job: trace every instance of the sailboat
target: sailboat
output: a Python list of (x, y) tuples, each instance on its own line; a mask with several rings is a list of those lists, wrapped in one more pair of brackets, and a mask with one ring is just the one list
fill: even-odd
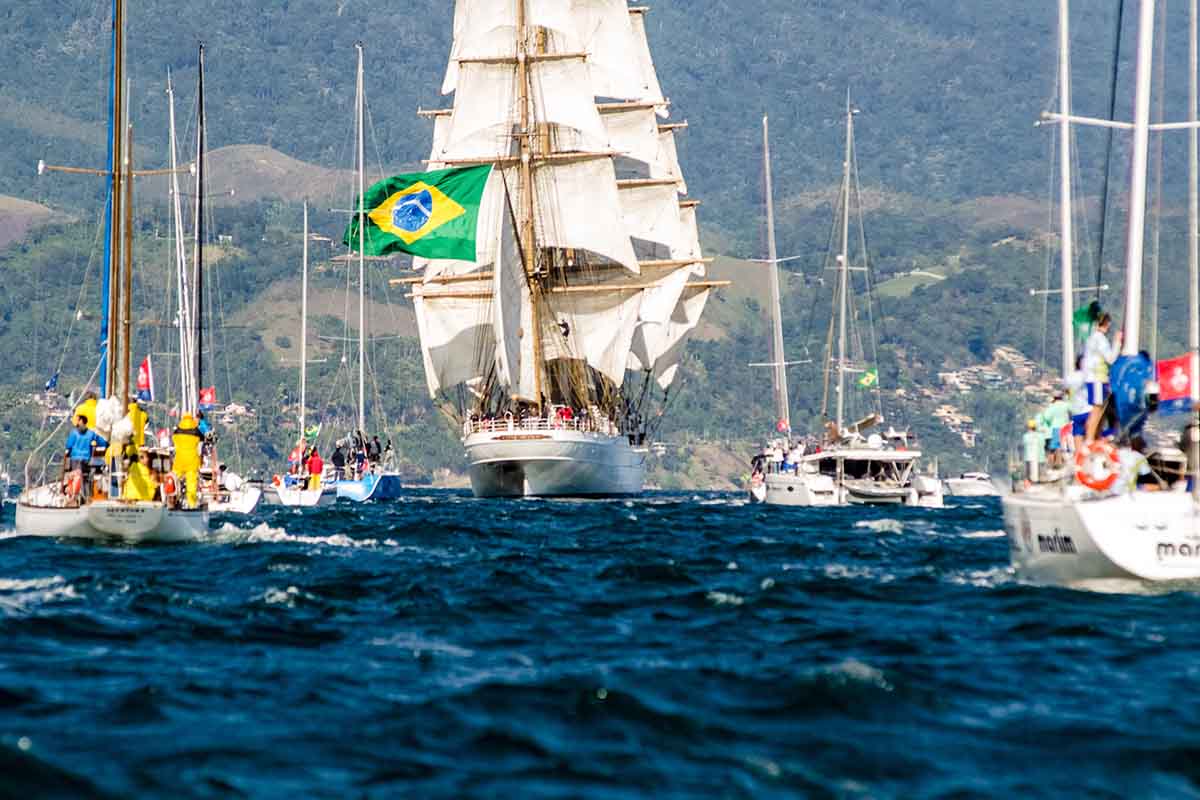
[[(101, 326), (103, 353), (97, 373), (101, 378), (102, 397), (97, 401), (92, 426), (107, 436), (117, 454), (134, 435), (134, 420), (129, 414), (132, 336), (133, 238), (132, 190), (134, 177), (132, 128), (127, 120), (125, 61), (125, 37), (126, 17), (124, 0), (114, 0), (109, 122), (110, 168), (99, 171), (39, 164), (39, 171), (93, 172), (105, 176), (109, 183), (105, 244), (106, 267), (102, 291), (104, 309)], [(100, 539), (119, 538), (132, 542), (194, 540), (207, 534), (210, 514), (203, 502), (194, 510), (171, 508), (161, 500), (131, 501), (120, 499), (126, 471), (120, 456), (113, 456), (69, 492), (63, 481), (53, 481), (32, 485), (29, 462), (26, 466), (26, 490), (19, 496), (16, 514), (16, 530), (27, 535)], [(160, 468), (168, 467), (169, 454), (151, 449), (152, 457)]]
[[(867, 270), (867, 266), (851, 267), (850, 223), (857, 182), (854, 130), (856, 112), (847, 95), (845, 156), (839, 218), (841, 236), (840, 251), (836, 257), (836, 309), (831, 325), (825, 372), (825, 398), (822, 412), (827, 429), (800, 442), (790, 437), (774, 442), (753, 460), (752, 499), (755, 499), (755, 477), (764, 490), (757, 493), (768, 504), (796, 506), (875, 505), (901, 505), (939, 508), (944, 505), (942, 482), (917, 471), (922, 452), (909, 448), (907, 433), (890, 427), (883, 433), (866, 433), (884, 422), (878, 402), (878, 373), (851, 358), (849, 328), (852, 313), (850, 272)], [(777, 258), (771, 243), (772, 284), (775, 309), (775, 342), (773, 351), (777, 390), (781, 433), (790, 434), (786, 404), (786, 390), (777, 281)], [(858, 383), (874, 392), (877, 404), (873, 412), (851, 424), (846, 423), (848, 376), (859, 374)], [(834, 411), (829, 413), (829, 385), (831, 377), (836, 381), (833, 387)], [(768, 221), (774, 221), (768, 179)], [(774, 240), (772, 225), (768, 243)]]
[(455, 6), (453, 47), (442, 93), (455, 95), (452, 109), (422, 113), (435, 119), (430, 169), (495, 164), (481, 209), (476, 259), (465, 261), (415, 259), (420, 275), (413, 292), (429, 392), (460, 423), (472, 489), (477, 497), (602, 497), (640, 494), (655, 418), (651, 406), (668, 396), (676, 380), (685, 343), (697, 325), (712, 289), (727, 284), (703, 280), (707, 261), (700, 252), (695, 202), (679, 199), (687, 191), (676, 152), (675, 133), (687, 123), (665, 123), (670, 110), (656, 74), (646, 34), (645, 8), (630, 7), (625, 0), (574, 0), (496, 4), (459, 0)]
[[(1192, 493), (1181, 490), (1143, 492), (1135, 489), (1112, 491), (1096, 488), (1102, 466), (1085, 451), (1074, 474), (1068, 472), (1055, 482), (1034, 484), (1002, 498), (1012, 563), (1019, 576), (1035, 582), (1073, 585), (1108, 579), (1130, 579), (1152, 581), (1195, 580), (1200, 576), (1200, 482), (1192, 475)], [(1059, 112), (1042, 116), (1060, 125), (1060, 176), (1062, 329), (1064, 374), (1074, 363), (1071, 159), (1071, 125), (1098, 125), (1132, 130), (1129, 209), (1125, 267), (1124, 337), (1121, 356), (1113, 366), (1112, 376), (1121, 428), (1117, 441), (1125, 439), (1156, 409), (1158, 388), (1139, 353), (1149, 131), (1185, 128), (1191, 130), (1189, 219), (1190, 307), (1189, 341), (1191, 374), (1189, 396), (1193, 409), (1200, 408), (1200, 363), (1200, 263), (1196, 239), (1198, 218), (1197, 185), (1197, 22), (1193, 3), (1191, 26), (1191, 84), (1188, 122), (1151, 126), (1150, 117), (1156, 0), (1141, 1), (1138, 24), (1133, 123), (1126, 123), (1075, 116), (1071, 107), (1069, 0), (1059, 0)], [(1092, 447), (1103, 460), (1120, 459), (1120, 451), (1099, 441)]]
[[(204, 47), (201, 43), (198, 54), (197, 117), (193, 246), (193, 263), (190, 279), (182, 246), (177, 248), (177, 275), (179, 287), (180, 369), (182, 380), (181, 414), (195, 414), (202, 409), (201, 394), (204, 383), (204, 336), (206, 329), (204, 282), (205, 217), (207, 150), (207, 121), (205, 111), (205, 70)], [(205, 444), (205, 461), (201, 469), (201, 491), (211, 512), (251, 514), (257, 506), (263, 494), (262, 488), (248, 482), (222, 474), (217, 441), (213, 439)], [(176, 215), (176, 232), (182, 242), (182, 216), (179, 200), (178, 183), (175, 179), (173, 209)], [(176, 169), (173, 92), (169, 87), (172, 169)]]
[[(315, 489), (308, 488), (307, 482), (301, 483), (302, 478), (290, 485), (286, 476), (276, 476), (264, 490), (264, 500), (267, 504), (297, 507), (313, 507), (330, 505), (336, 501), (338, 492), (334, 481), (322, 481), (320, 487)], [(299, 430), (299, 439), (303, 442), (306, 432), (307, 388), (307, 319), (308, 297), (309, 236), (309, 224), (308, 205), (306, 201), (303, 210), (303, 246), (301, 294)]]
[[(336, 481), (337, 496), (356, 502), (394, 500), (402, 495), (401, 475), (387, 463), (368, 463), (360, 473), (355, 467), (350, 476)], [(358, 351), (357, 428), (350, 438), (354, 441), (356, 449), (366, 448), (366, 348), (367, 330), (365, 285), (366, 237), (359, 237), (358, 260)], [(359, 42), (356, 46), (357, 52), (356, 110), (358, 230), (364, 230), (366, 211), (364, 198), (366, 190), (365, 175), (365, 90), (363, 45)]]

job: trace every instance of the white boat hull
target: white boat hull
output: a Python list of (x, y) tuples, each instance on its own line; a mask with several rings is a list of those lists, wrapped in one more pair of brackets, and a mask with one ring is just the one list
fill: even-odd
[(1200, 513), (1188, 494), (1177, 492), (1134, 492), (1105, 498), (1069, 497), (1049, 487), (1003, 497), (1003, 506), (1012, 562), (1020, 577), (1038, 583), (1070, 585), (1105, 579), (1131, 579), (1145, 581), (1187, 581), (1200, 579)]
[(205, 537), (209, 530), (209, 514), (207, 510), (169, 510), (160, 502), (95, 501), (79, 508), (58, 507), (38, 503), (48, 495), (44, 490), (34, 490), (18, 499), (15, 530), (22, 535), (103, 540), (120, 539), (131, 543), (196, 541)]
[(992, 483), (973, 479), (950, 478), (944, 481), (946, 493), (954, 497), (991, 497), (998, 496), (999, 492)]
[(272, 486), (267, 486), (264, 490), (263, 502), (268, 505), (308, 508), (333, 505), (337, 500), (337, 487), (331, 483), (323, 486), (319, 489), (304, 489)]
[(770, 505), (794, 506), (801, 507), (836, 506), (842, 504), (835, 482), (831, 476), (816, 474), (771, 473), (765, 477), (765, 502)]
[(630, 445), (627, 437), (575, 430), (552, 430), (528, 432), (518, 430), (513, 432), (488, 432), (471, 434), (465, 440), (472, 489), (475, 497), (596, 497), (634, 495), (642, 493), (647, 449)]
[(263, 490), (255, 486), (247, 486), (228, 493), (228, 500), (222, 501), (210, 498), (208, 505), (210, 513), (230, 513), (247, 515), (253, 513), (263, 496)]

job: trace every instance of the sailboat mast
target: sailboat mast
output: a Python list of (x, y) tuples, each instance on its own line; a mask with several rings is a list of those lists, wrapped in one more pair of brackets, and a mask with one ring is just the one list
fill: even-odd
[(198, 108), (197, 127), (195, 220), (194, 231), (194, 300), (192, 307), (194, 317), (195, 377), (197, 393), (203, 391), (204, 317), (204, 272), (203, 255), (204, 237), (205, 166), (206, 132), (204, 79), (204, 45), (200, 44), (198, 54)]
[(365, 433), (366, 428), (365, 413), (365, 266), (365, 147), (364, 121), (365, 115), (363, 43), (359, 41), (356, 45), (358, 58), (357, 66), (356, 117), (357, 139), (358, 185), (359, 267), (358, 286), (359, 298), (358, 385), (358, 407), (357, 412), (358, 430)]
[(763, 141), (767, 226), (769, 278), (773, 320), (773, 356), (777, 426), (790, 431), (789, 402), (783, 339), (780, 282), (774, 214), (772, 172), (770, 149), (768, 116), (763, 116)]
[(1140, 10), (1135, 81), (1135, 110), (1133, 128), (1129, 222), (1126, 256), (1126, 286), (1123, 354), (1129, 356), (1139, 353), (1142, 303), (1142, 283), (1146, 194), (1155, 11), (1155, 0), (1142, 0)]
[(530, 301), (532, 305), (535, 399), (540, 415), (543, 401), (543, 356), (537, 286), (533, 285), (533, 277), (536, 271), (535, 234), (534, 212), (533, 145), (535, 134), (530, 106), (528, 46), (529, 35), (527, 17), (526, 0), (516, 0), (516, 23), (517, 77), (520, 129), (518, 135), (520, 162), (520, 199), (521, 203), (520, 236), (524, 271), (531, 284)]
[(107, 222), (108, 234), (109, 262), (107, 266), (108, 306), (105, 310), (106, 324), (104, 395), (109, 396), (116, 392), (117, 356), (114, 346), (118, 336), (118, 317), (120, 293), (123, 185), (125, 178), (123, 166), (125, 158), (125, 5), (124, 0), (113, 0), (113, 60), (111, 126), (111, 161), (109, 218)]
[(187, 278), (186, 257), (183, 235), (182, 207), (178, 173), (178, 159), (176, 139), (175, 99), (170, 70), (168, 69), (167, 87), (169, 119), (171, 186), (177, 281), (178, 322), (180, 341), (181, 384), (181, 407), (184, 412), (194, 412), (191, 404), (195, 390), (191, 378), (192, 359), (190, 341), (191, 332), (190, 291)]
[(300, 440), (303, 441), (306, 429), (306, 380), (307, 358), (307, 306), (308, 284), (309, 240), (309, 223), (308, 204), (306, 199), (303, 206), (302, 284), (301, 315), (300, 366), (300, 410), (299, 414), (300, 434)]
[(131, 125), (127, 125), (126, 153), (125, 158), (123, 256), (120, 302), (119, 308), (121, 328), (120, 364), (119, 387), (122, 412), (127, 411), (130, 395), (130, 380), (132, 337), (132, 310), (131, 306), (132, 286), (133, 215), (132, 210), (133, 176), (133, 134)]
[(851, 165), (853, 150), (853, 112), (850, 102), (850, 95), (847, 91), (847, 101), (846, 144), (843, 179), (842, 244), (839, 262), (839, 317), (836, 413), (836, 421), (839, 438), (842, 433), (844, 423), (845, 403), (845, 380), (849, 277), (849, 240), (851, 184)]
[(1061, 314), (1062, 366), (1064, 380), (1068, 379), (1074, 369), (1075, 349), (1073, 319), (1074, 292), (1073, 277), (1073, 214), (1071, 125), (1069, 118), (1071, 111), (1071, 82), (1069, 0), (1059, 0), (1059, 40), (1060, 132), (1060, 196), (1061, 278), (1062, 306)]
[[(1189, 272), (1189, 319), (1190, 397), (1193, 409), (1193, 424), (1195, 424), (1197, 411), (1200, 407), (1200, 132), (1193, 126), (1189, 131), (1189, 213), (1188, 236)], [(1195, 123), (1200, 117), (1198, 110), (1198, 96), (1200, 92), (1200, 11), (1197, 0), (1190, 0), (1189, 37), (1189, 121)], [(1200, 502), (1200, 460), (1194, 452), (1195, 444), (1190, 442), (1189, 455), (1193, 460), (1193, 499)], [(1193, 435), (1200, 435), (1200, 430), (1193, 428)]]

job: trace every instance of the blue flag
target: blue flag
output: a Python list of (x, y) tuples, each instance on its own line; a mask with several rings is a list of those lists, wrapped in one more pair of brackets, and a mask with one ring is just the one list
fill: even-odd
[(53, 391), (57, 389), (59, 378), (59, 372), (55, 372), (50, 379), (46, 381), (44, 389), (47, 392)]

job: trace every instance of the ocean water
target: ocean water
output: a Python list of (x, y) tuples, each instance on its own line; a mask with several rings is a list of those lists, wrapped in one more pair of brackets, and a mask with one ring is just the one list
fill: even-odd
[(0, 533), (0, 797), (293, 797), (741, 798), (1190, 797), (1200, 795), (1200, 704), (1192, 690), (1200, 674), (1200, 599), (1194, 591), (1078, 591), (1022, 585), (1010, 572), (998, 501), (960, 500), (947, 510), (792, 510), (746, 505), (737, 494), (664, 494), (611, 502), (477, 501), (458, 493), (422, 492), (393, 505), (336, 507), (314, 512), (268, 511), (250, 519), (215, 519), (212, 543), (151, 547), (102, 546), (21, 537), (6, 505)]

